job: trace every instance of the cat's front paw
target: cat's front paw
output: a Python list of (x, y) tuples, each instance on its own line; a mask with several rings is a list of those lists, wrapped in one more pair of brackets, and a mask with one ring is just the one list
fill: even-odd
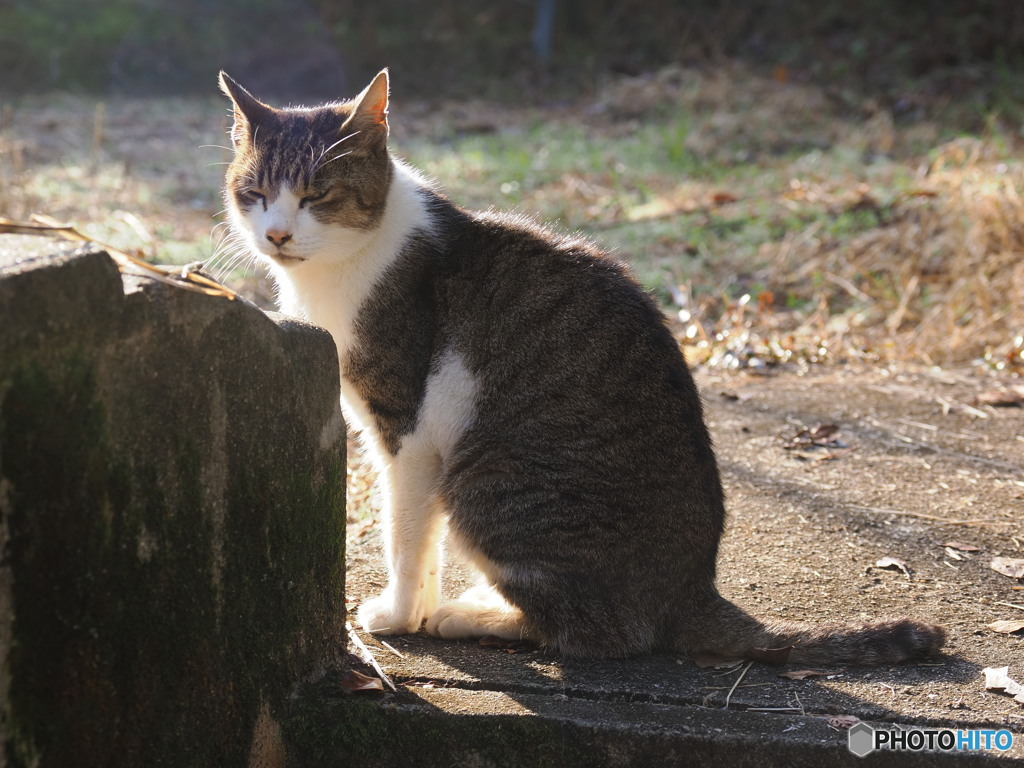
[(408, 635), (419, 632), (426, 614), (425, 606), (413, 605), (406, 609), (399, 605), (388, 591), (359, 606), (358, 617), (361, 628), (376, 635)]

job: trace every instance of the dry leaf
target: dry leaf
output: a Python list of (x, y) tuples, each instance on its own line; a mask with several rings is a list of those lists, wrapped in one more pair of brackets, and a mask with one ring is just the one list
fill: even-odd
[(845, 447), (838, 440), (839, 434), (839, 427), (834, 424), (820, 424), (812, 429), (805, 427), (800, 428), (797, 433), (786, 441), (785, 448), (790, 449), (813, 446), (824, 446)]
[(858, 717), (851, 715), (840, 715), (827, 718), (826, 722), (829, 727), (837, 731), (846, 730), (860, 722)]
[(991, 568), (1001, 574), (1014, 578), (1024, 578), (1024, 559), (1020, 559), (1000, 557), (994, 557), (991, 563)]
[(944, 547), (965, 552), (972, 552), (981, 551), (980, 547), (971, 544), (967, 544), (955, 541), (950, 541), (943, 544)]
[(340, 682), (341, 687), (348, 692), (377, 691), (384, 691), (383, 682), (378, 678), (368, 676), (354, 670), (349, 670), (343, 677)]
[(1000, 633), (1009, 634), (1024, 631), (1024, 620), (999, 620), (987, 625), (989, 629)]
[(911, 573), (906, 563), (898, 559), (890, 557), (883, 557), (876, 562), (876, 567), (887, 569), (894, 569), (899, 570), (910, 579)]
[(825, 676), (826, 672), (820, 670), (810, 669), (804, 669), (802, 670), (788, 670), (779, 674), (779, 677), (792, 680), (803, 680), (812, 677)]
[(1024, 406), (1024, 386), (1016, 386), (1003, 389), (992, 390), (979, 394), (975, 399), (975, 404), (982, 405), (987, 405), (995, 407), (1019, 407)]
[(985, 676), (985, 689), (1000, 691), (1008, 695), (1013, 696), (1015, 700), (1024, 703), (1024, 687), (1020, 684), (1008, 676), (1008, 666), (997, 668), (985, 668), (983, 672)]
[(743, 664), (743, 659), (728, 658), (709, 653), (696, 653), (689, 658), (700, 668), (705, 669), (710, 668), (722, 670), (727, 669), (732, 669)]

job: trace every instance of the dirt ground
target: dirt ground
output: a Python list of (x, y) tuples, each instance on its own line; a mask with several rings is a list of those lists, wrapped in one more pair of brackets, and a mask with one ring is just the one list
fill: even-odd
[[(423, 635), (385, 639), (402, 657), (360, 631), (385, 670), (407, 691), (433, 689), (556, 691), (562, 696), (676, 704), (805, 716), (850, 715), (868, 720), (1024, 730), (1024, 704), (984, 689), (983, 668), (1009, 666), (1009, 676), (1024, 682), (1024, 635), (996, 633), (987, 626), (998, 620), (1024, 619), (1024, 582), (991, 569), (993, 557), (1024, 558), (1024, 408), (985, 405), (991, 393), (1012, 391), (1020, 382), (940, 370), (813, 367), (808, 370), (780, 369), (767, 375), (703, 370), (698, 376), (727, 491), (730, 520), (719, 563), (720, 591), (755, 614), (810, 622), (912, 615), (945, 625), (949, 636), (945, 655), (929, 663), (884, 667), (835, 667), (818, 670), (826, 674), (798, 681), (779, 678), (779, 669), (755, 663), (749, 671), (700, 669), (689, 661), (672, 657), (607, 662), (566, 662), (533, 649), (492, 648), (440, 641)], [(387, 582), (377, 528), (356, 523), (350, 529), (348, 595), (351, 609)], [(450, 567), (445, 591), (453, 597), (467, 580), (465, 569)], [(781, 719), (777, 731), (799, 729), (801, 723)], [(900, 565), (880, 567), (882, 558), (895, 559)], [(742, 683), (725, 699), (740, 674)]]

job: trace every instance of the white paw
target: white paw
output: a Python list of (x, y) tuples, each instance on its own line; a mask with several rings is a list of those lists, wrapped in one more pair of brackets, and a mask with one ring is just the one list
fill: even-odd
[(358, 610), (358, 620), (364, 630), (377, 634), (395, 635), (413, 633), (419, 630), (423, 617), (412, 610), (400, 611), (389, 591), (382, 594), (363, 603)]
[(424, 620), (435, 610), (439, 600), (439, 588), (434, 579), (429, 579), (415, 591), (409, 590), (397, 594), (390, 588), (380, 595), (363, 603), (358, 610), (358, 620), (364, 630), (377, 634), (394, 635), (415, 633), (419, 630)]

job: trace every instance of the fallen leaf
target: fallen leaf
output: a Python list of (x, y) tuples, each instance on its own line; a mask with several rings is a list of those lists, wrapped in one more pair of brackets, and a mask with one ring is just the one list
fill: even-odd
[(976, 396), (974, 403), (978, 405), (987, 405), (995, 407), (1020, 407), (1024, 406), (1024, 386), (1017, 386), (1013, 387), (987, 391)]
[(732, 194), (727, 192), (717, 192), (712, 194), (712, 202), (716, 205), (722, 205), (737, 202), (738, 198)]
[(1020, 559), (1000, 557), (994, 557), (991, 563), (991, 569), (996, 571), (1001, 574), (1014, 578), (1024, 578), (1024, 559)]
[(876, 562), (876, 567), (887, 569), (894, 569), (900, 571), (910, 579), (911, 573), (906, 563), (898, 559), (890, 557), (883, 557)]
[(1006, 694), (1014, 697), (1015, 700), (1024, 703), (1024, 687), (1020, 684), (1008, 676), (1008, 666), (997, 668), (985, 668), (983, 672), (985, 676), (985, 689), (990, 690), (1001, 691)]
[(852, 715), (840, 715), (827, 718), (826, 722), (829, 727), (837, 731), (846, 730), (860, 722), (860, 719)]
[(342, 678), (340, 682), (342, 689), (348, 692), (377, 691), (384, 691), (383, 682), (378, 678), (368, 676), (354, 670), (349, 670)]
[(796, 448), (817, 445), (826, 446), (834, 443), (838, 445), (839, 427), (834, 424), (820, 424), (812, 429), (805, 427), (801, 427), (794, 436), (787, 440), (787, 447)]
[(824, 676), (828, 673), (820, 670), (810, 669), (805, 669), (803, 670), (788, 670), (779, 674), (778, 677), (794, 680), (803, 680), (812, 677)]
[(709, 653), (698, 653), (691, 656), (690, 657), (694, 664), (700, 668), (705, 669), (710, 668), (722, 670), (735, 668), (743, 664), (743, 659), (728, 658)]
[(944, 547), (965, 552), (972, 552), (981, 551), (980, 547), (971, 544), (967, 544), (955, 541), (950, 541), (943, 544)]
[(1008, 634), (1024, 631), (1024, 620), (998, 620), (986, 626), (996, 632)]

